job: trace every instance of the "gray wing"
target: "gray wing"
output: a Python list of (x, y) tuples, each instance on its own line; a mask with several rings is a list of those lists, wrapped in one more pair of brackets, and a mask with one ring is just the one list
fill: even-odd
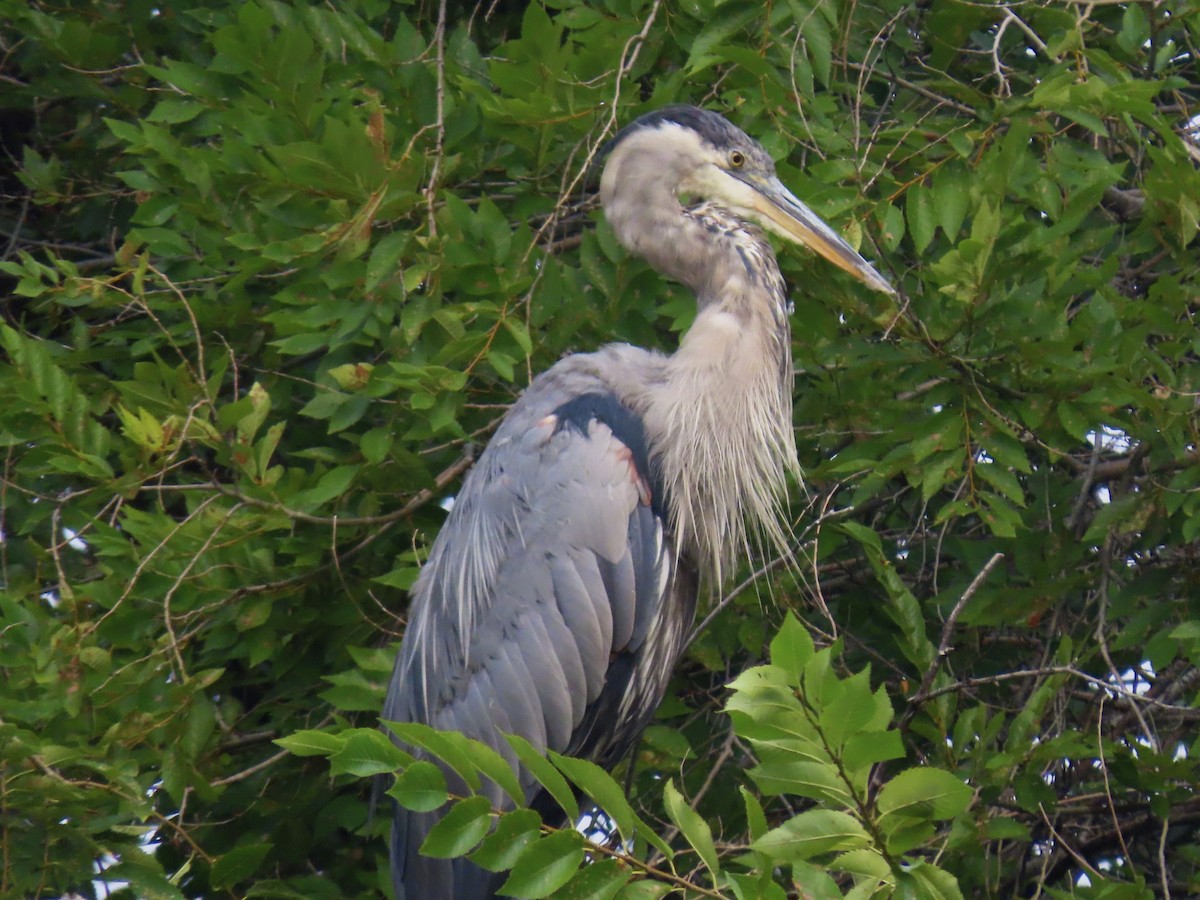
[[(501, 733), (520, 734), (536, 746), (585, 757), (611, 767), (626, 753), (660, 701), (695, 610), (695, 578), (691, 565), (678, 565), (653, 474), (641, 420), (599, 378), (579, 369), (588, 358), (573, 357), (538, 378), (510, 413), (464, 485), (415, 588), (412, 613), (383, 710), (383, 720), (423, 722), (462, 733), (495, 747), (519, 773), (529, 801), (535, 801), (537, 786), (519, 766)], [(455, 897), (489, 896), (491, 875), (463, 861), (446, 862), (418, 856), (417, 849), (438, 817), (397, 810), (393, 832), (393, 876), (399, 897)], [(493, 785), (493, 804), (503, 807), (504, 799)]]

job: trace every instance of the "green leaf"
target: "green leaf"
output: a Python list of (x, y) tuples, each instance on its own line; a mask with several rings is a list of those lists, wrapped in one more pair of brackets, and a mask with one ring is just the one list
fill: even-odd
[(532, 900), (549, 896), (568, 882), (578, 869), (584, 858), (584, 838), (575, 830), (562, 830), (554, 833), (530, 846), (521, 854), (499, 893)]
[(471, 860), (482, 867), (495, 872), (503, 871), (511, 868), (525, 848), (538, 839), (542, 822), (540, 816), (531, 809), (517, 809), (500, 816), (494, 829), (470, 856)]
[(247, 603), (240, 612), (236, 621), (237, 631), (248, 631), (260, 627), (269, 620), (272, 604), (270, 599), (265, 598), (260, 600)]
[(190, 121), (202, 113), (205, 109), (204, 105), (187, 99), (170, 97), (159, 101), (147, 117), (147, 121), (166, 124), (181, 124)]
[(1025, 498), (1024, 491), (1014, 475), (1004, 467), (994, 464), (983, 463), (976, 465), (974, 470), (977, 475), (1019, 506), (1025, 506)]
[(1015, 818), (1002, 816), (989, 819), (986, 824), (986, 832), (989, 840), (1013, 840), (1026, 842), (1031, 840), (1031, 832), (1026, 825)]
[(414, 565), (402, 565), (371, 580), (376, 583), (406, 591), (412, 588), (420, 573), (420, 569)]
[(1122, 26), (1117, 41), (1123, 50), (1130, 55), (1136, 57), (1145, 52), (1145, 45), (1149, 42), (1151, 35), (1150, 26), (1144, 11), (1136, 4), (1131, 4), (1125, 7), (1122, 19)]
[(928, 844), (936, 834), (936, 828), (931, 822), (904, 817), (893, 817), (880, 821), (885, 834), (885, 843), (887, 851), (894, 856), (901, 856)]
[(876, 553), (882, 553), (882, 543), (877, 533), (869, 527), (853, 521), (838, 522), (838, 529), (851, 537), (867, 549)]
[(360, 438), (359, 446), (365, 460), (372, 464), (378, 464), (384, 461), (392, 447), (394, 439), (394, 435), (391, 429), (385, 428), (374, 428), (364, 433)]
[(842, 758), (845, 766), (850, 770), (860, 769), (877, 763), (905, 757), (906, 751), (899, 731), (894, 729), (883, 732), (875, 732), (851, 736), (842, 751)]
[(986, 509), (981, 517), (995, 536), (1002, 538), (1013, 538), (1022, 524), (1020, 513), (1002, 497), (988, 493), (981, 493)]
[(512, 767), (507, 760), (491, 747), (479, 741), (467, 741), (465, 753), (481, 774), (489, 778), (503, 790), (516, 803), (524, 803), (525, 793)]
[(760, 851), (781, 862), (810, 859), (815, 856), (835, 851), (846, 850), (867, 846), (870, 842), (870, 837), (858, 820), (847, 813), (833, 810), (814, 809), (798, 814), (752, 843), (751, 848)]
[(555, 892), (555, 900), (611, 900), (619, 894), (630, 878), (630, 872), (614, 859), (610, 858), (594, 859), (577, 871), (566, 885)]
[(928, 862), (918, 862), (900, 874), (897, 880), (897, 888), (907, 894), (929, 900), (963, 900), (963, 896), (955, 878), (947, 872)]
[(330, 757), (330, 774), (349, 774), (361, 777), (392, 772), (410, 761), (411, 757), (395, 745), (382, 733), (374, 729), (359, 729), (346, 733), (344, 746)]
[(547, 756), (557, 768), (608, 814), (616, 824), (624, 840), (633, 840), (636, 817), (619, 784), (603, 769), (590, 761), (568, 757), (549, 751)]
[(931, 768), (913, 768), (901, 772), (886, 783), (877, 798), (876, 805), (885, 822), (889, 816), (903, 816), (935, 820), (952, 818), (959, 815), (967, 809), (973, 795), (970, 787), (948, 772)]
[[(343, 391), (358, 391), (364, 389), (367, 385), (374, 368), (373, 364), (365, 362), (356, 362), (336, 366), (328, 370), (326, 374), (336, 382)], [(345, 404), (339, 404), (339, 408)]]
[(749, 774), (761, 792), (770, 796), (788, 794), (849, 806), (853, 800), (849, 787), (842, 778), (835, 763), (784, 757), (777, 761), (766, 762), (750, 770)]
[[(337, 434), (355, 425), (367, 412), (371, 408), (372, 402), (371, 398), (364, 394), (357, 394), (349, 398), (338, 407), (330, 417), (327, 430), (329, 434)], [(322, 490), (319, 485), (317, 491)]]
[(423, 723), (383, 721), (384, 726), (393, 732), (402, 743), (409, 744), (427, 751), (432, 755), (446, 764), (458, 774), (472, 791), (480, 791), (482, 787), (476, 764), (472, 760), (467, 737), (457, 733), (439, 731)]
[(364, 292), (371, 293), (387, 278), (397, 274), (399, 261), (411, 236), (407, 231), (396, 231), (382, 238), (373, 248), (367, 263), (365, 280), (363, 288)]
[(770, 657), (773, 665), (780, 667), (799, 683), (804, 669), (814, 653), (814, 645), (811, 637), (806, 630), (792, 614), (787, 613), (777, 635), (772, 641), (770, 647)]
[(569, 821), (574, 821), (579, 812), (579, 805), (570, 786), (557, 769), (535, 747), (522, 737), (512, 734), (503, 736), (513, 749), (521, 763), (548, 792), (561, 807)]
[(1144, 528), (1147, 515), (1153, 508), (1143, 493), (1130, 493), (1123, 496), (1119, 496), (1104, 505), (1091, 521), (1083, 539), (1087, 541), (1102, 541), (1111, 530), (1118, 534), (1124, 534)]
[(752, 840), (759, 838), (767, 832), (768, 828), (767, 819), (760, 803), (745, 787), (739, 786), (739, 791), (742, 795), (745, 807), (746, 815), (750, 836)]
[(882, 212), (882, 221), (880, 225), (880, 239), (885, 249), (894, 252), (899, 245), (905, 233), (904, 216), (898, 206), (887, 204)]
[(459, 801), (432, 827), (420, 849), (423, 855), (441, 858), (452, 858), (464, 855), (479, 844), (492, 826), (492, 803), (484, 796), (473, 796)]
[(879, 850), (872, 847), (852, 850), (838, 855), (828, 864), (828, 868), (835, 871), (840, 871), (881, 881), (889, 878), (891, 874), (891, 868)]
[(805, 17), (802, 23), (802, 29), (809, 58), (812, 63), (813, 73), (822, 84), (829, 85), (832, 69), (832, 59), (833, 37), (824, 18), (817, 13)]
[(669, 779), (664, 786), (664, 805), (671, 820), (698, 855), (708, 869), (715, 884), (720, 874), (720, 866), (710, 827), (687, 803), (675, 787), (673, 779)]
[(965, 167), (955, 162), (950, 162), (938, 170), (933, 179), (931, 192), (933, 206), (938, 222), (947, 238), (952, 241), (956, 239), (965, 219), (970, 199), (970, 179)]
[(506, 316), (501, 319), (501, 323), (517, 343), (524, 354), (532, 354), (533, 348), (532, 340), (527, 329), (522, 321), (511, 316)]
[(645, 745), (672, 757), (682, 760), (692, 756), (694, 751), (686, 735), (679, 728), (658, 724), (651, 724), (644, 730), (642, 738)]
[(909, 233), (913, 239), (914, 248), (917, 253), (922, 253), (932, 241), (937, 223), (934, 200), (930, 190), (919, 184), (910, 186), (906, 195), (906, 213)]
[(429, 812), (442, 806), (448, 798), (445, 776), (438, 766), (426, 760), (416, 760), (405, 766), (386, 793), (406, 808), (418, 812)]
[(631, 881), (622, 888), (617, 895), (617, 900), (656, 900), (673, 892), (673, 888), (668, 884), (645, 879)]
[(186, 759), (193, 762), (199, 757), (207, 745), (215, 729), (217, 712), (213, 703), (201, 693), (193, 697), (187, 716), (187, 723), (180, 742), (180, 747)]
[(1032, 470), (1026, 451), (1020, 442), (1006, 433), (998, 430), (981, 439), (984, 449), (998, 464), (1009, 467), (1025, 474), (1030, 474)]
[(128, 853), (123, 855), (120, 863), (104, 871), (104, 877), (111, 883), (126, 882), (140, 900), (184, 900), (185, 895), (165, 877), (157, 863), (148, 865), (136, 858), (141, 851), (131, 846)]
[(304, 493), (303, 506), (309, 508), (319, 507), (340, 496), (346, 492), (357, 474), (360, 467), (356, 465), (347, 465), (334, 468), (322, 475), (315, 487)]
[(317, 756), (331, 756), (344, 748), (346, 742), (344, 737), (317, 730), (302, 730), (273, 741), (277, 745), (300, 757)]
[(382, 704), (383, 698), (380, 683), (367, 679), (361, 672), (353, 670), (324, 677), (326, 681), (331, 682), (333, 686), (318, 695), (322, 700), (343, 711), (359, 711), (376, 712)]
[(852, 522), (838, 523), (838, 529), (848, 534), (861, 544), (878, 579), (887, 592), (889, 601), (886, 610), (889, 617), (900, 628), (901, 638), (898, 643), (905, 657), (918, 669), (923, 671), (932, 660), (935, 650), (925, 631), (924, 617), (919, 603), (898, 575), (892, 563), (883, 552), (882, 543), (876, 533), (868, 527)]
[(210, 879), (213, 888), (219, 890), (229, 889), (249, 878), (257, 870), (272, 847), (270, 843), (256, 843), (238, 847), (233, 850), (218, 857), (213, 864)]

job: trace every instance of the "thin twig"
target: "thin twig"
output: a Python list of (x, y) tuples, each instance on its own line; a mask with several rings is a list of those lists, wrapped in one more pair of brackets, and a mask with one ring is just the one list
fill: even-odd
[(1056, 845), (1061, 847), (1076, 860), (1081, 867), (1086, 870), (1090, 877), (1100, 881), (1103, 876), (1080, 853), (1076, 851), (1054, 827), (1049, 818), (1043, 806), (1039, 803), (1038, 809), (1046, 826), (1054, 840)]
[[(1095, 634), (1099, 651), (1109, 670), (1113, 682), (1121, 683), (1125, 680), (1111, 657), (1106, 636), (1108, 607), (1109, 603), (1108, 592), (1109, 581), (1112, 576), (1111, 567), (1113, 552), (1113, 537), (1110, 531), (1102, 547), (1100, 578), (1098, 589), (1098, 613)], [(1137, 720), (1144, 738), (1156, 753), (1160, 751), (1159, 741), (1137, 705), (1131, 705), (1130, 710)]]
[(1097, 751), (1099, 762), (1099, 769), (1102, 776), (1104, 787), (1104, 793), (1113, 823), (1115, 832), (1121, 848), (1122, 854), (1125, 859), (1131, 858), (1128, 848), (1126, 844), (1112, 794), (1108, 773), (1108, 762), (1105, 757), (1103, 745), (1103, 722), (1105, 697), (1101, 695), (1099, 710), (1096, 716)]
[(561, 217), (560, 212), (566, 206), (566, 198), (570, 196), (587, 175), (607, 136), (615, 130), (617, 121), (623, 79), (629, 74), (635, 64), (647, 36), (660, 10), (662, 0), (654, 1), (640, 31), (628, 39), (623, 47), (616, 71), (613, 95), (609, 105), (608, 115), (597, 139), (589, 148), (582, 164), (561, 192), (559, 201), (552, 212), (534, 235), (530, 250), (541, 243), (544, 234), (553, 233)]
[[(209, 394), (204, 352), (203, 335), (195, 315), (182, 290), (161, 271), (148, 262), (147, 269), (156, 274), (176, 297), (184, 309), (191, 325), (196, 344), (197, 365), (198, 371), (192, 373), (196, 384), (203, 394), (205, 401), (211, 404), (213, 399)], [(189, 419), (193, 411), (189, 410)], [(188, 360), (184, 359), (186, 365)]]
[(409, 516), (432, 499), (435, 491), (443, 488), (471, 465), (475, 458), (474, 448), (468, 447), (457, 460), (435, 477), (435, 489), (426, 488), (419, 491), (406, 503), (396, 510), (382, 515), (351, 517), (347, 516), (319, 516), (290, 508), (281, 503), (254, 498), (216, 481), (211, 482), (209, 486), (220, 494), (235, 499), (244, 504), (282, 513), (290, 519), (310, 524), (347, 527), (389, 524)]
[(804, 540), (810, 530), (818, 528), (825, 522), (844, 518), (857, 511), (855, 507), (847, 507), (819, 516), (801, 535), (794, 554), (790, 550), (786, 553), (777, 555), (757, 569), (723, 596), (720, 600), (698, 625), (694, 627), (685, 645), (684, 650), (709, 626), (714, 618), (764, 575), (795, 559), (805, 545), (812, 542)]
[(1099, 689), (1116, 695), (1131, 703), (1168, 710), (1177, 716), (1189, 720), (1200, 720), (1200, 711), (1191, 706), (1179, 706), (1164, 702), (1130, 690), (1122, 685), (1089, 675), (1072, 666), (1061, 665), (1057, 666), (1045, 666), (966, 679), (938, 688), (932, 688), (923, 694), (916, 694), (910, 699), (910, 703), (922, 703), (948, 693), (959, 692), (973, 688), (998, 684), (1009, 680), (1064, 675), (1076, 678)]
[(1168, 869), (1166, 863), (1165, 852), (1168, 833), (1170, 825), (1169, 815), (1163, 817), (1158, 845), (1158, 860), (1160, 868), (1160, 876), (1163, 898), (1163, 900), (1171, 900), (1171, 895), (1169, 887)]
[(202, 556), (210, 547), (220, 533), (241, 507), (241, 504), (235, 504), (227, 510), (220, 522), (213, 528), (197, 551), (193, 555), (164, 596), (163, 601), (163, 615), (165, 627), (170, 641), (170, 647), (178, 669), (178, 673), (182, 683), (186, 683), (190, 679), (179, 648), (179, 643), (172, 620), (171, 603), (176, 592), (183, 583)]
[[(706, 759), (705, 764), (708, 770), (705, 780), (687, 803), (693, 810), (698, 812), (697, 807), (705, 795), (711, 788), (718, 774), (732, 755), (736, 735), (731, 727), (727, 732), (720, 751), (714, 759), (710, 760)], [(659, 836), (669, 845), (679, 833), (679, 828), (673, 825)], [(662, 857), (661, 852), (656, 850), (646, 861), (653, 865)]]
[[(877, 73), (881, 77), (937, 103), (969, 116), (973, 119), (978, 116), (978, 110), (954, 100), (944, 97), (925, 87), (893, 74)], [(847, 60), (846, 66), (856, 71), (865, 71), (870, 75), (872, 70), (862, 64)]]
[(1005, 21), (1014, 23), (1024, 33), (1039, 52), (1046, 56), (1052, 61), (1056, 63), (1060, 62), (1060, 58), (1057, 55), (1050, 53), (1049, 48), (1036, 32), (1023, 20), (1012, 12), (1011, 8), (1006, 8), (1005, 13), (1006, 17)]
[(991, 571), (1004, 557), (1003, 552), (997, 552), (988, 561), (970, 583), (953, 608), (944, 625), (936, 654), (927, 669), (918, 690), (909, 701), (908, 707), (900, 722), (902, 728), (911, 720), (921, 702), (925, 699), (935, 677), (950, 652), (950, 642), (958, 619), (962, 611)]
[(21, 230), (26, 219), (30, 198), (29, 193), (25, 193), (22, 198), (22, 202), (18, 214), (16, 223), (12, 230), (9, 241), (2, 254), (0, 254), (0, 261), (5, 261), (9, 259), (18, 242)]
[(154, 546), (138, 564), (120, 596), (112, 606), (97, 620), (85, 626), (85, 634), (97, 631), (109, 617), (116, 613), (125, 600), (131, 595), (141, 576), (144, 571), (159, 552), (194, 518), (202, 513), (209, 505), (217, 500), (217, 494), (206, 498), (190, 513), (182, 520), (175, 524), (159, 543)]
[(434, 36), (436, 75), (436, 119), (435, 144), (431, 172), (425, 190), (428, 215), (428, 229), (430, 237), (435, 237), (437, 233), (435, 213), (436, 206), (435, 202), (444, 150), (445, 127), (444, 120), (445, 74), (445, 36), (447, 0), (440, 0), (438, 7), (438, 16)]
[(211, 786), (222, 786), (242, 781), (271, 766), (290, 755), (290, 751), (283, 750), (258, 763), (227, 777), (213, 781)]

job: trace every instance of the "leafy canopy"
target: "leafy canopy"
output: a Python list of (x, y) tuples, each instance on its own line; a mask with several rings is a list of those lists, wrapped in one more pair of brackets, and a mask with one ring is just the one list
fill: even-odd
[[(211, 2), (188, 4), (0, 1), (5, 76), (0, 81), (0, 252), (3, 481), (0, 485), (0, 896), (97, 895), (96, 877), (137, 897), (374, 897), (386, 894), (385, 817), (368, 817), (370, 776), (400, 769), (391, 795), (416, 810), (455, 804), (426, 849), (506, 871), (512, 895), (788, 897), (1140, 897), (1200, 894), (1196, 669), (1200, 661), (1200, 344), (1198, 331), (1196, 3), (1032, 3), (656, 0), (506, 4)], [(565, 805), (575, 785), (601, 800), (632, 855), (617, 859), (520, 811), (448, 796), (440, 768), (408, 758), (373, 730), (413, 581), (460, 477), (519, 389), (562, 354), (616, 339), (671, 349), (693, 314), (692, 299), (620, 249), (591, 203), (595, 153), (616, 126), (669, 101), (717, 108), (766, 144), (785, 183), (880, 262), (902, 293), (894, 304), (789, 247), (780, 260), (795, 292), (796, 429), (808, 487), (794, 496), (798, 572), (747, 560), (755, 579), (725, 597), (689, 651), (627, 777), (516, 747), (539, 780)], [(488, 754), (458, 738), (422, 736), (471, 784), (505, 777)]]

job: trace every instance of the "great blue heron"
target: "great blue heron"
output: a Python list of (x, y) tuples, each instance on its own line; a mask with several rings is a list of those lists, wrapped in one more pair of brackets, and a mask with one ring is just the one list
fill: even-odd
[[(460, 490), (414, 589), (412, 611), (381, 717), (455, 730), (492, 746), (519, 768), (503, 733), (520, 734), (535, 745), (613, 766), (628, 751), (659, 703), (693, 618), (699, 582), (717, 587), (755, 540), (763, 539), (786, 552), (786, 528), (781, 522), (787, 473), (798, 471), (792, 423), (789, 304), (774, 254), (760, 227), (809, 247), (875, 289), (891, 292), (889, 284), (855, 251), (782, 185), (764, 148), (715, 112), (674, 105), (636, 119), (611, 141), (600, 186), (604, 212), (620, 243), (695, 292), (699, 313), (673, 356), (618, 343), (566, 358), (535, 379), (509, 412)], [(462, 900), (493, 895), (497, 878), (464, 860), (446, 861), (421, 856), (417, 850), (438, 816), (395, 810), (391, 854), (396, 894), (408, 900)], [(538, 784), (521, 771), (527, 798), (537, 806)], [(497, 788), (491, 799), (502, 807), (506, 798)]]

